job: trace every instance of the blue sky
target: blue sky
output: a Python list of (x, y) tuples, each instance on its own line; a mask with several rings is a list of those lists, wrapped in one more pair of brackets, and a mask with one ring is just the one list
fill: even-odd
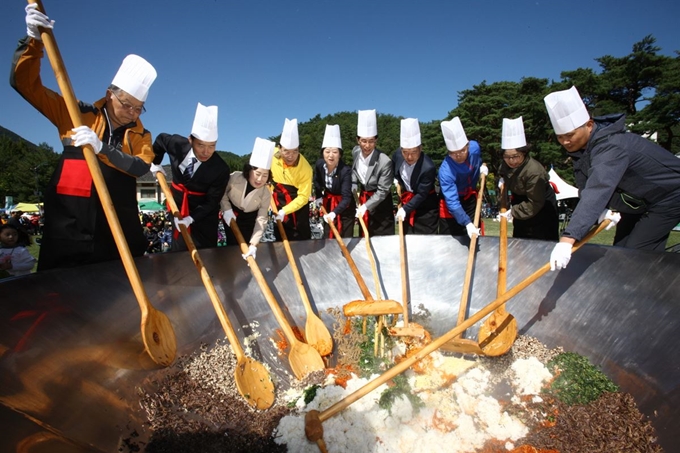
[[(525, 75), (559, 80), (561, 71), (585, 67), (598, 68), (594, 59), (604, 55), (623, 56), (629, 54), (634, 43), (653, 33), (662, 54), (671, 55), (680, 48), (680, 3), (672, 0), (628, 1), (598, 0), (548, 1), (502, 0), (435, 1), (307, 0), (303, 1), (145, 0), (43, 0), (49, 17), (56, 21), (54, 33), (77, 97), (90, 103), (102, 97), (124, 57), (131, 52), (141, 55), (155, 66), (159, 75), (150, 91), (142, 121), (154, 136), (162, 132), (189, 135), (197, 102), (219, 106), (219, 149), (242, 155), (250, 152), (255, 138), (279, 135), (285, 118), (297, 118), (301, 123), (317, 115), (376, 108), (380, 112), (427, 121), (444, 118), (457, 104), (458, 92), (481, 82), (518, 81)], [(56, 129), (11, 88), (6, 79), (0, 86), (0, 124), (35, 143), (45, 142), (61, 152)], [(0, 53), (8, 71), (17, 40), (25, 35), (24, 5), (20, 0), (0, 1)], [(46, 57), (42, 73), (45, 86), (58, 89)]]

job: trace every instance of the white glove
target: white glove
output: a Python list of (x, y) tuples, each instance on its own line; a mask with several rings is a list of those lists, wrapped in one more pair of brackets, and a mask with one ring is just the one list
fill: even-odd
[(484, 164), (482, 164), (480, 168), (480, 174), (486, 176), (488, 176), (488, 167)]
[(41, 41), (40, 31), (37, 29), (40, 27), (52, 29), (54, 22), (49, 19), (46, 15), (38, 10), (38, 4), (29, 4), (25, 7), (26, 17), (27, 33), (29, 37)]
[(500, 218), (503, 217), (508, 221), (506, 222), (512, 223), (513, 219), (512, 212), (510, 208), (503, 213), (499, 213), (499, 220), (500, 222)]
[(252, 257), (254, 260), (256, 257), (256, 255), (257, 247), (253, 245), (250, 245), (246, 254), (242, 254), (243, 259), (246, 260), (247, 260), (248, 257)]
[(164, 169), (162, 165), (157, 165), (152, 163), (150, 167), (150, 169), (151, 173), (155, 175), (155, 174), (159, 172), (163, 174), (163, 175), (167, 177), (167, 174)]
[(504, 184), (504, 180), (501, 176), (501, 178), (499, 178), (498, 183), (498, 189), (502, 189), (502, 188)]
[(599, 217), (598, 224), (603, 222), (605, 220), (610, 220), (610, 222), (604, 230), (609, 230), (613, 227), (619, 222), (621, 218), (621, 214), (618, 212), (614, 212), (606, 208)]
[(363, 217), (366, 212), (367, 209), (365, 205), (361, 205), (357, 208), (355, 216), (357, 218)]
[(283, 222), (284, 220), (285, 214), (286, 216), (284, 209), (280, 209), (275, 217), (276, 220), (279, 221)]
[(178, 217), (174, 217), (174, 221), (176, 229), (181, 231), (179, 224), (183, 225), (187, 228), (193, 223), (193, 219), (190, 215), (181, 219), (176, 218)]
[(471, 222), (466, 225), (467, 234), (471, 240), (474, 234), (475, 235), (479, 236), (480, 234), (480, 229), (474, 226), (475, 225)]
[(102, 148), (102, 142), (94, 131), (87, 126), (80, 126), (72, 129), (72, 131), (74, 134), (71, 138), (73, 142), (73, 146), (78, 146), (90, 145), (96, 154), (100, 152)]
[(551, 271), (558, 270), (565, 268), (569, 262), (571, 257), (572, 244), (565, 242), (558, 242), (555, 246), (551, 254), (550, 259), (550, 267)]
[(329, 224), (333, 222), (335, 220), (336, 216), (337, 215), (333, 212), (331, 212), (323, 216), (324, 221)]
[(398, 221), (404, 221), (406, 216), (405, 209), (404, 211), (403, 207), (400, 207), (397, 212), (396, 215), (397, 222)]
[(232, 220), (236, 220), (236, 217), (233, 211), (233, 209), (231, 209), (223, 211), (223, 219), (227, 226), (230, 226)]
[(314, 204), (316, 208), (316, 209), (320, 209), (323, 203), (323, 198), (319, 197), (314, 200)]

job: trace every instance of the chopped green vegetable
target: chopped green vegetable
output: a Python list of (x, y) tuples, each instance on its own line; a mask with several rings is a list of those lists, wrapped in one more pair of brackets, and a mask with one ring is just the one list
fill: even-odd
[(557, 377), (544, 392), (551, 394), (566, 404), (570, 405), (585, 404), (598, 399), (604, 392), (616, 392), (620, 389), (603, 373), (590, 363), (588, 359), (575, 353), (565, 352), (554, 357), (547, 365), (549, 369), (556, 369)]

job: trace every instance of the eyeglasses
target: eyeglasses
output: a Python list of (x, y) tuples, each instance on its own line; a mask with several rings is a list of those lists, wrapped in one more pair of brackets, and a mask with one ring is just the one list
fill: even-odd
[(111, 91), (111, 92), (115, 98), (116, 97), (122, 108), (130, 113), (140, 115), (146, 112), (144, 105), (136, 107), (129, 103), (121, 101), (119, 97), (117, 96), (115, 92)]
[(522, 154), (518, 154), (514, 155), (508, 156), (503, 156), (503, 159), (507, 161), (513, 160), (517, 160), (521, 158), (522, 158)]

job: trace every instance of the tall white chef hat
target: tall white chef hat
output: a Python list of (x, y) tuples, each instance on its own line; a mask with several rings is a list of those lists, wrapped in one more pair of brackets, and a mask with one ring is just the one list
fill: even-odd
[(555, 133), (559, 135), (568, 133), (585, 124), (591, 118), (576, 87), (572, 86), (570, 89), (551, 93), (544, 97), (544, 101)]
[(290, 120), (286, 117), (280, 141), (282, 147), (286, 149), (295, 149), (299, 147), (299, 140), (297, 119)]
[(205, 142), (216, 142), (218, 138), (218, 127), (217, 123), (218, 117), (218, 106), (204, 106), (199, 101), (196, 111), (191, 132), (191, 135)]
[(502, 132), (501, 147), (503, 150), (510, 149), (517, 149), (526, 146), (526, 141), (522, 117), (514, 119), (503, 118), (502, 127)]
[(373, 110), (359, 110), (358, 113), (357, 136), (366, 138), (378, 136), (377, 128), (376, 111), (374, 108)]
[(445, 140), (446, 146), (449, 151), (457, 151), (462, 149), (469, 143), (459, 117), (454, 117), (452, 120), (441, 122), (441, 128)]
[(147, 98), (149, 89), (157, 76), (157, 73), (153, 66), (140, 56), (129, 54), (123, 61), (111, 84), (112, 84), (123, 90), (141, 102), (145, 102)]
[(401, 120), (400, 125), (400, 144), (401, 148), (413, 148), (417, 147), (421, 145), (421, 135), (419, 127), (418, 119), (414, 118), (407, 118)]
[(342, 149), (342, 146), (340, 133), (340, 129), (339, 125), (330, 125), (326, 124), (322, 145), (321, 148), (337, 148)]
[(255, 141), (249, 162), (251, 166), (269, 170), (271, 166), (272, 159), (274, 152), (275, 143), (271, 141), (257, 137)]

